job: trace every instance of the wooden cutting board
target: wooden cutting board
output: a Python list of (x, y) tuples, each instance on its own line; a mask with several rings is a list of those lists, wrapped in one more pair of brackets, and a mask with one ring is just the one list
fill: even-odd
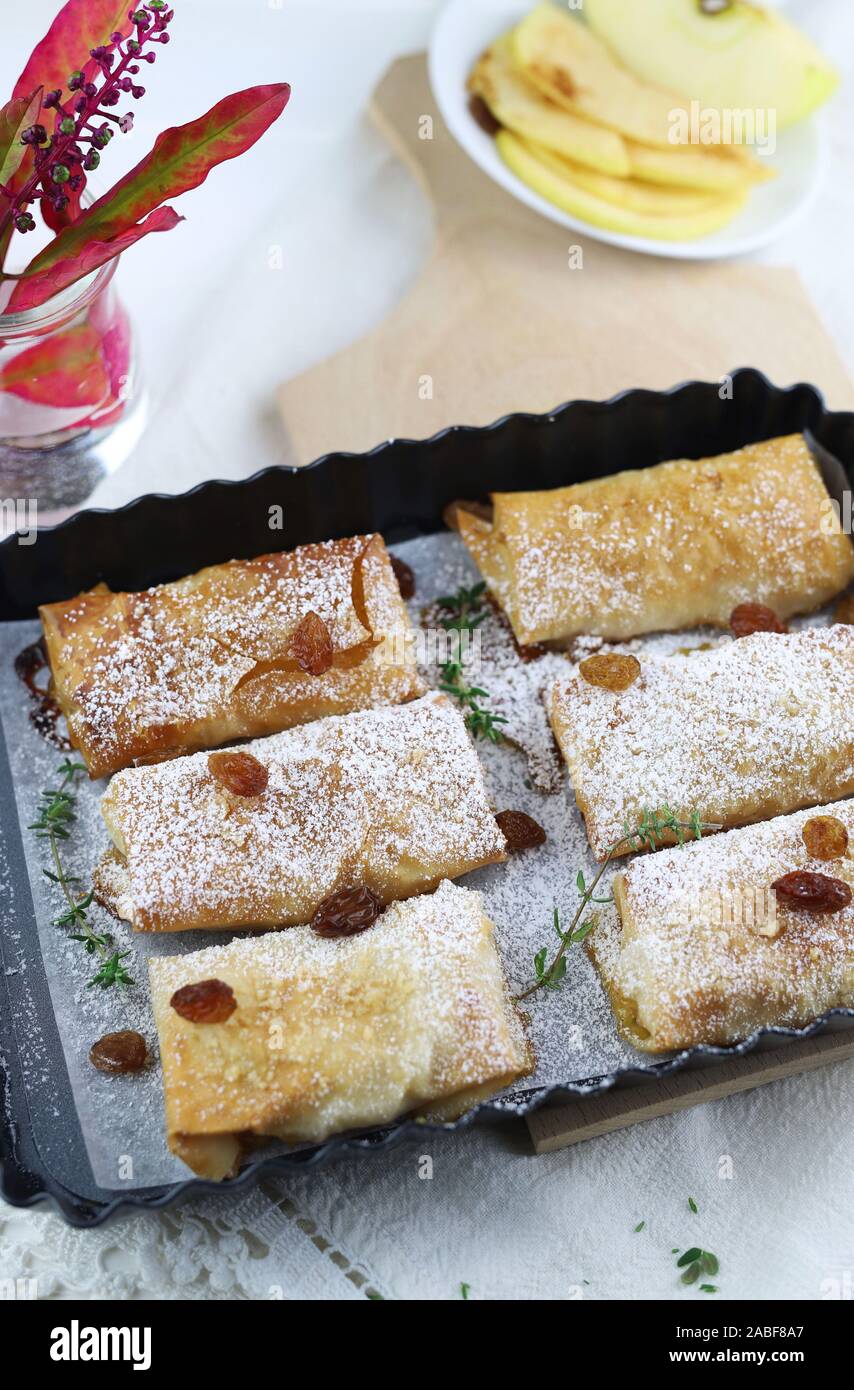
[(698, 1070), (682, 1071), (655, 1082), (607, 1092), (603, 1095), (542, 1108), (525, 1118), (536, 1153), (547, 1153), (639, 1123), (719, 1099), (835, 1062), (849, 1062), (854, 1056), (854, 1031), (839, 1031), (784, 1045), (778, 1051), (759, 1051)]
[[(624, 253), (552, 224), (519, 203), (485, 176), (456, 145), (438, 115), (428, 84), (424, 58), (419, 56), (395, 62), (375, 94), (375, 118), (434, 204), (436, 232), (434, 248), (415, 287), (380, 325), (356, 343), (280, 387), (279, 404), (289, 441), (289, 461), (302, 465), (331, 450), (364, 451), (391, 437), (426, 437), (451, 424), (486, 424), (512, 410), (544, 412), (573, 397), (602, 399), (629, 387), (666, 388), (688, 378), (715, 380), (740, 366), (757, 366), (779, 385), (807, 379), (819, 385), (833, 408), (854, 408), (854, 388), (794, 270), (739, 264), (692, 264)], [(854, 1058), (854, 1033), (835, 1033), (787, 1047), (537, 1112), (527, 1122), (537, 1152), (544, 1152), (837, 1060)]]
[(436, 226), (435, 244), (418, 282), (386, 319), (359, 341), (282, 386), (278, 401), (289, 440), (288, 462), (303, 464), (330, 450), (364, 451), (391, 437), (426, 437), (451, 424), (487, 424), (511, 410), (544, 412), (573, 397), (604, 399), (627, 387), (667, 388), (688, 378), (715, 380), (739, 366), (756, 366), (782, 386), (806, 378), (820, 386), (834, 409), (854, 407), (854, 388), (794, 270), (733, 263), (697, 264), (637, 255), (598, 243), (545, 220), (493, 183), (463, 152), (442, 124), (429, 88), (423, 55), (396, 61), (374, 96), (376, 119), (433, 202)]

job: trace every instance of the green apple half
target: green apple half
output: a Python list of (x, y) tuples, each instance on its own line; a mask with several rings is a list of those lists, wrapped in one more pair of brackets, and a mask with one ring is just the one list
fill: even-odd
[(775, 110), (778, 130), (801, 120), (829, 98), (839, 82), (838, 74), (813, 43), (784, 17), (745, 0), (603, 0), (584, 0), (583, 13), (589, 25), (631, 71), (645, 80), (672, 88), (710, 108)]

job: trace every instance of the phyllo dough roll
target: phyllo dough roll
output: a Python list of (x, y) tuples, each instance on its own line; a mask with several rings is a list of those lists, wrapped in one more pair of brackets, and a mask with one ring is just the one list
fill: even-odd
[[(854, 802), (848, 801), (798, 813), (635, 860), (613, 882), (622, 931), (597, 926), (586, 944), (600, 971), (624, 1037), (640, 1050), (657, 1052), (704, 1043), (728, 1045), (766, 1026), (802, 1027), (833, 1007), (854, 1007), (854, 904), (849, 891), (854, 883), (854, 861), (844, 842), (854, 842)], [(789, 906), (771, 886), (784, 876), (802, 870), (844, 885), (835, 897), (843, 904), (831, 912)], [(815, 857), (816, 843), (810, 836), (819, 815), (833, 818), (838, 855)]]
[(675, 630), (703, 624), (726, 626), (733, 608), (745, 601), (762, 602), (782, 618), (817, 608), (846, 587), (854, 575), (854, 548), (842, 529), (821, 476), (802, 435), (794, 435), (754, 445), (711, 459), (673, 461), (549, 491), (493, 494), (494, 514), (491, 522), (466, 512), (462, 503), (457, 517), (462, 537), (521, 643), (561, 642), (581, 634), (597, 634), (614, 641), (657, 630)]
[[(100, 804), (112, 838), (124, 861), (97, 875), (97, 893), (139, 931), (174, 931), (206, 927), (288, 926), (309, 920), (322, 899), (343, 887), (367, 886), (385, 902), (434, 888), (440, 881), (505, 858), (505, 841), (490, 808), (480, 766), (460, 711), (444, 696), (433, 694), (409, 704), (327, 719), (248, 744), (232, 753), (199, 754), (149, 767), (127, 769), (115, 775)], [(237, 781), (219, 764), (235, 756), (239, 760)], [(248, 785), (241, 784), (243, 765), (249, 768)]]
[(644, 810), (672, 809), (683, 820), (697, 813), (701, 821), (730, 828), (854, 794), (854, 626), (837, 625), (785, 634), (757, 633), (702, 653), (641, 661), (638, 678), (620, 693), (591, 684), (579, 673), (555, 683), (549, 695), (549, 713), (594, 853), (600, 859), (623, 834), (626, 820), (633, 828)]
[[(212, 566), (184, 579), (139, 593), (113, 593), (103, 585), (73, 599), (40, 608), (56, 696), (67, 721), (72, 743), (81, 753), (93, 778), (138, 762), (149, 762), (234, 739), (272, 733), (327, 715), (404, 701), (424, 692), (415, 664), (409, 619), (382, 537), (372, 534)], [(324, 651), (324, 626), (332, 647)]]
[[(434, 894), (392, 905), (366, 932), (341, 939), (321, 939), (308, 926), (149, 962), (153, 1007), (160, 1041), (169, 1147), (200, 1176), (219, 1180), (237, 1169), (243, 1136), (271, 1136), (290, 1143), (321, 1141), (332, 1133), (386, 1124), (407, 1113), (444, 1121), (455, 1118), (530, 1070), (531, 1059), (521, 1023), (508, 995), (491, 923), (483, 911), (479, 894), (444, 882)], [(235, 1009), (223, 1023), (193, 1023), (169, 1003), (176, 990), (208, 980), (220, 981), (233, 991)]]

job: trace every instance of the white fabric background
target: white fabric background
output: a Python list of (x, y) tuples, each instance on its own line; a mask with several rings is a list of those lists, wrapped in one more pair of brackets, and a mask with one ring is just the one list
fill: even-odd
[[(679, 1285), (669, 1250), (695, 1242), (719, 1255), (721, 1295), (738, 1299), (851, 1297), (854, 1283), (854, 1205), (849, 1145), (854, 1115), (854, 1066), (849, 1062), (548, 1156), (533, 1157), (523, 1124), (470, 1132), (335, 1166), (234, 1199), (219, 1198), (130, 1219), (102, 1233), (69, 1232), (52, 1214), (0, 1208), (0, 1279), (36, 1277), (42, 1297), (363, 1298), (368, 1287), (389, 1298), (457, 1299), (464, 1281), (475, 1299), (702, 1298)], [(273, 386), (362, 334), (387, 311), (414, 278), (431, 242), (430, 214), (420, 192), (361, 114), (369, 94), (391, 57), (423, 47), (439, 0), (178, 0), (173, 45), (151, 71), (133, 136), (110, 147), (110, 174), (139, 159), (159, 127), (195, 117), (229, 89), (285, 77), (295, 94), (280, 123), (249, 156), (214, 173), (206, 186), (180, 201), (188, 222), (135, 248), (120, 270), (122, 291), (137, 324), (153, 402), (150, 426), (133, 460), (99, 488), (96, 503), (119, 506), (142, 491), (181, 491), (208, 477), (240, 477), (287, 457), (271, 402)], [(831, 175), (811, 219), (757, 259), (795, 265), (854, 372), (854, 297), (850, 251), (854, 211), (854, 15), (849, 0), (793, 0), (788, 8), (847, 72), (830, 119)], [(0, 86), (10, 87), (34, 38), (47, 27), (55, 0), (4, 1)], [(433, 1159), (433, 1179), (419, 1178), (424, 1153)], [(274, 248), (281, 248), (282, 270), (269, 269)]]

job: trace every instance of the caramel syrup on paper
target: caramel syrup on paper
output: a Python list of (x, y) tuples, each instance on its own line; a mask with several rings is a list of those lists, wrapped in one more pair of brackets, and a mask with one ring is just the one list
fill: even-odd
[(14, 668), (17, 676), (26, 687), (31, 697), (30, 721), (39, 734), (47, 741), (63, 751), (71, 751), (72, 745), (69, 740), (57, 730), (57, 724), (63, 712), (50, 692), (37, 684), (36, 678), (48, 665), (44, 638), (40, 638), (19, 652), (14, 661)]

